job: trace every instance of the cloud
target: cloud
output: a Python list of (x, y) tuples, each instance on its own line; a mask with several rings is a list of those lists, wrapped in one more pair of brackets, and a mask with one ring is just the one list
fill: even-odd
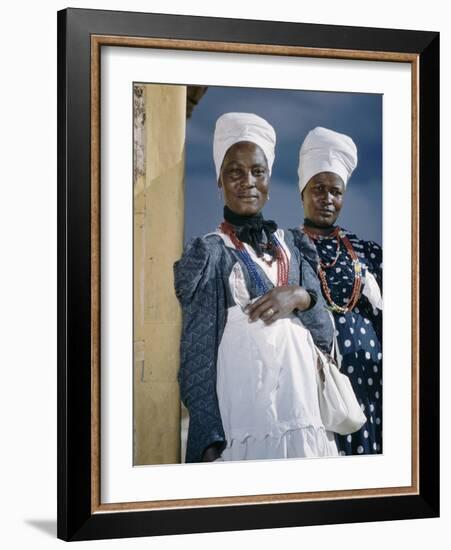
[(209, 87), (187, 124), (186, 191), (186, 235), (201, 235), (214, 229), (222, 217), (222, 205), (218, 199), (212, 155), (212, 144), (214, 125), (218, 116), (225, 112), (232, 111), (254, 112), (265, 118), (275, 127), (277, 135), (276, 157), (271, 186), (271, 198), (265, 209), (264, 216), (274, 218), (282, 227), (297, 226), (303, 219), (297, 188), (297, 171), (299, 148), (307, 132), (315, 126), (321, 125), (349, 135), (356, 141), (359, 153), (359, 164), (351, 180), (339, 222), (363, 238), (381, 242), (382, 199), (381, 194), (382, 162), (382, 100), (381, 95), (325, 92), (303, 92), (287, 90), (270, 90), (246, 88)]
[(361, 238), (367, 240), (373, 240), (382, 245), (382, 184), (381, 180), (375, 179), (367, 182), (365, 186), (353, 186), (352, 178), (345, 195), (344, 205), (341, 213), (339, 223), (344, 227), (355, 233)]

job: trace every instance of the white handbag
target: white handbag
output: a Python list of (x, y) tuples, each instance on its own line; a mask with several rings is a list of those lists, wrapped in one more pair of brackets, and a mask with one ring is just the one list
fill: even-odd
[(321, 416), (324, 426), (328, 430), (343, 435), (349, 434), (358, 431), (367, 420), (359, 404), (349, 379), (346, 375), (342, 374), (333, 359), (328, 357), (320, 350), (315, 346), (317, 351), (318, 361), (317, 373), (319, 404)]

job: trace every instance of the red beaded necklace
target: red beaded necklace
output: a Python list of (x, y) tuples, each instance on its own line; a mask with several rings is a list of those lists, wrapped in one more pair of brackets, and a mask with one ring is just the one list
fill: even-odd
[[(275, 247), (275, 257), (270, 260), (266, 260), (264, 257), (260, 257), (270, 268), (275, 260), (277, 263), (277, 286), (286, 286), (288, 283), (288, 271), (289, 261), (286, 252), (281, 244), (273, 234), (274, 243), (268, 243), (267, 248), (271, 247)], [(247, 254), (249, 256), (249, 260), (254, 263), (251, 258), (246, 249), (243, 242), (238, 238), (232, 225), (229, 222), (225, 221), (220, 224), (220, 230), (230, 238), (236, 249)]]
[[(333, 261), (329, 263), (325, 263), (320, 259), (318, 267), (318, 273), (323, 291), (332, 311), (339, 313), (345, 313), (352, 310), (357, 303), (360, 297), (360, 292), (362, 284), (362, 268), (361, 263), (356, 254), (346, 234), (338, 226), (326, 237), (317, 234), (308, 229), (306, 226), (302, 226), (302, 230), (313, 240), (317, 240), (321, 238), (337, 239), (337, 250), (336, 255)], [(340, 306), (333, 301), (326, 277), (325, 270), (335, 266), (340, 254), (340, 245), (341, 241), (344, 245), (346, 250), (352, 261), (354, 270), (354, 282), (351, 294), (345, 306)]]

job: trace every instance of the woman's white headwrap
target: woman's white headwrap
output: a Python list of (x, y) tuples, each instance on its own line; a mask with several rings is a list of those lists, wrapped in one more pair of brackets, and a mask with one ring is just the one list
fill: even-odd
[(275, 153), (276, 134), (273, 127), (264, 119), (252, 113), (226, 113), (218, 118), (215, 129), (213, 143), (213, 154), (217, 178), (219, 178), (221, 168), (223, 160), (229, 148), (236, 143), (245, 141), (254, 143), (260, 147), (263, 151), (267, 161), (269, 172), (271, 174)]
[(349, 136), (321, 127), (316, 127), (308, 133), (300, 149), (298, 173), (299, 179), (299, 189), (301, 193), (311, 178), (321, 172), (332, 172), (338, 174), (344, 182), (345, 188), (353, 171), (357, 165), (357, 149), (355, 143)]

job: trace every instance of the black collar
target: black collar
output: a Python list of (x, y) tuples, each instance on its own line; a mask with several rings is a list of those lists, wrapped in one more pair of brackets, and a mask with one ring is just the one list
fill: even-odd
[[(265, 220), (260, 212), (254, 215), (246, 216), (235, 213), (226, 206), (224, 206), (224, 219), (229, 223), (235, 227), (236, 236), (242, 241), (250, 245), (260, 258), (263, 254), (263, 245), (270, 244), (272, 240), (271, 236), (277, 229), (277, 224), (272, 220)], [(271, 249), (268, 250), (272, 253)]]

